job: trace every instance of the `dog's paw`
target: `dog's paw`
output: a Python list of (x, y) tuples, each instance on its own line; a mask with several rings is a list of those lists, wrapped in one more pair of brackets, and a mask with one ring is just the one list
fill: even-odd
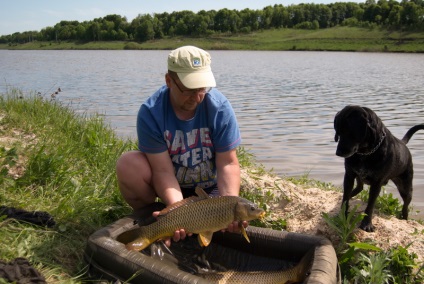
[(359, 227), (363, 230), (367, 232), (374, 232), (375, 228), (372, 224), (371, 222), (362, 222)]

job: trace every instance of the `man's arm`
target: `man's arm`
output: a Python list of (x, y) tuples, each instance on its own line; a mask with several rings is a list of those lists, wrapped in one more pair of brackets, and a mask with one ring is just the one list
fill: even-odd
[(217, 182), (220, 195), (226, 196), (224, 195), (238, 196), (240, 191), (240, 168), (238, 159), (236, 149), (234, 149), (224, 152), (216, 153), (217, 178), (218, 178)]
[[(183, 199), (183, 196), (178, 182), (175, 176), (174, 171), (173, 165), (170, 157), (167, 151), (161, 153), (155, 154), (146, 154), (150, 164), (152, 173), (152, 182), (156, 193), (165, 205), (168, 206)], [(187, 234), (183, 228), (175, 231), (173, 238), (174, 241), (178, 241), (185, 238)], [(165, 244), (169, 247), (171, 244), (170, 238), (165, 238)], [(157, 217), (159, 212), (154, 212), (152, 216)], [(189, 232), (188, 235), (192, 235)]]
[(168, 206), (183, 199), (183, 196), (178, 182), (175, 176), (174, 171), (173, 165), (170, 157), (167, 151), (155, 154), (146, 154), (147, 158), (149, 161), (151, 167), (152, 177), (152, 184), (159, 198)]
[[(240, 175), (240, 168), (237, 156), (236, 148), (225, 152), (216, 153), (216, 160), (218, 180), (218, 188), (220, 192), (220, 195), (238, 196), (240, 192), (240, 184), (241, 180)], [(228, 225), (227, 231), (239, 234), (240, 230), (238, 222), (234, 222)], [(246, 228), (248, 225), (248, 221), (243, 221), (242, 226)]]

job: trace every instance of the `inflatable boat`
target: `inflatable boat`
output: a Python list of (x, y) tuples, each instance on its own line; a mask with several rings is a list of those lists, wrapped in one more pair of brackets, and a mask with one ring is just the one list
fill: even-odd
[(195, 237), (188, 237), (183, 241), (175, 242), (168, 248), (163, 245), (152, 245), (141, 252), (127, 250), (123, 242), (118, 241), (121, 234), (138, 226), (147, 224), (153, 220), (144, 222), (156, 209), (152, 208), (142, 213), (125, 217), (93, 233), (88, 239), (84, 255), (91, 274), (96, 275), (97, 279), (118, 280), (127, 283), (182, 283), (205, 284), (216, 283), (203, 277), (209, 273), (213, 273), (217, 270), (224, 271), (228, 270), (246, 273), (261, 271), (284, 271), (297, 265), (307, 253), (312, 254), (310, 266), (304, 279), (300, 283), (316, 284), (320, 283), (324, 284), (341, 283), (341, 276), (335, 251), (330, 241), (322, 237), (256, 227), (248, 226), (246, 230), (250, 243), (245, 240), (240, 234), (218, 232), (214, 233), (211, 244), (205, 248), (198, 247)]

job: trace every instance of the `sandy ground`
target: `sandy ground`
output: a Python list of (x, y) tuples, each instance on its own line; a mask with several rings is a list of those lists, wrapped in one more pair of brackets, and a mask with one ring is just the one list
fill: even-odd
[[(242, 170), (242, 190), (260, 188), (266, 191), (271, 190), (283, 197), (278, 204), (269, 204), (271, 208), (271, 216), (284, 218), (287, 222), (287, 231), (315, 235), (323, 235), (332, 241), (336, 247), (339, 241), (337, 236), (334, 232), (327, 224), (323, 218), (321, 213), (327, 213), (331, 216), (337, 215), (340, 211), (342, 197), (342, 193), (340, 192), (315, 188), (303, 188), (280, 178), (266, 175), (255, 178), (250, 175), (246, 170)], [(411, 244), (407, 251), (416, 253), (418, 257), (417, 261), (424, 261), (424, 225), (414, 220), (402, 220), (392, 216), (384, 216), (380, 215), (375, 210), (373, 218), (373, 223), (376, 229), (375, 232), (369, 233), (357, 228), (354, 232), (358, 242), (366, 242), (371, 243), (385, 250), (391, 247), (395, 247), (399, 245), (405, 247)], [(360, 205), (358, 211), (362, 213), (367, 205), (361, 200), (353, 199), (350, 203), (351, 208), (358, 204)], [(281, 191), (275, 192), (275, 184)]]

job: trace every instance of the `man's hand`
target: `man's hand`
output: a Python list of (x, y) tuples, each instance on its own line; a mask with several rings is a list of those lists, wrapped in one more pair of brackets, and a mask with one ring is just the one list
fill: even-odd
[[(235, 221), (234, 222), (229, 224), (227, 230), (228, 232), (235, 233), (241, 233), (241, 231), (239, 226), (239, 222)], [(247, 228), (248, 224), (248, 222), (246, 221), (242, 221), (242, 226), (245, 228)], [(223, 232), (226, 230), (222, 230)]]
[[(193, 233), (188, 233), (183, 229), (179, 229), (181, 230), (177, 230), (174, 232), (174, 236), (172, 238), (173, 241), (176, 242), (181, 241), (179, 240), (184, 240), (187, 236), (191, 236), (192, 234)], [(166, 246), (169, 247), (171, 246), (171, 238), (166, 238), (163, 240)], [(153, 217), (157, 218), (158, 214), (159, 216), (160, 211), (156, 211), (152, 213)]]

